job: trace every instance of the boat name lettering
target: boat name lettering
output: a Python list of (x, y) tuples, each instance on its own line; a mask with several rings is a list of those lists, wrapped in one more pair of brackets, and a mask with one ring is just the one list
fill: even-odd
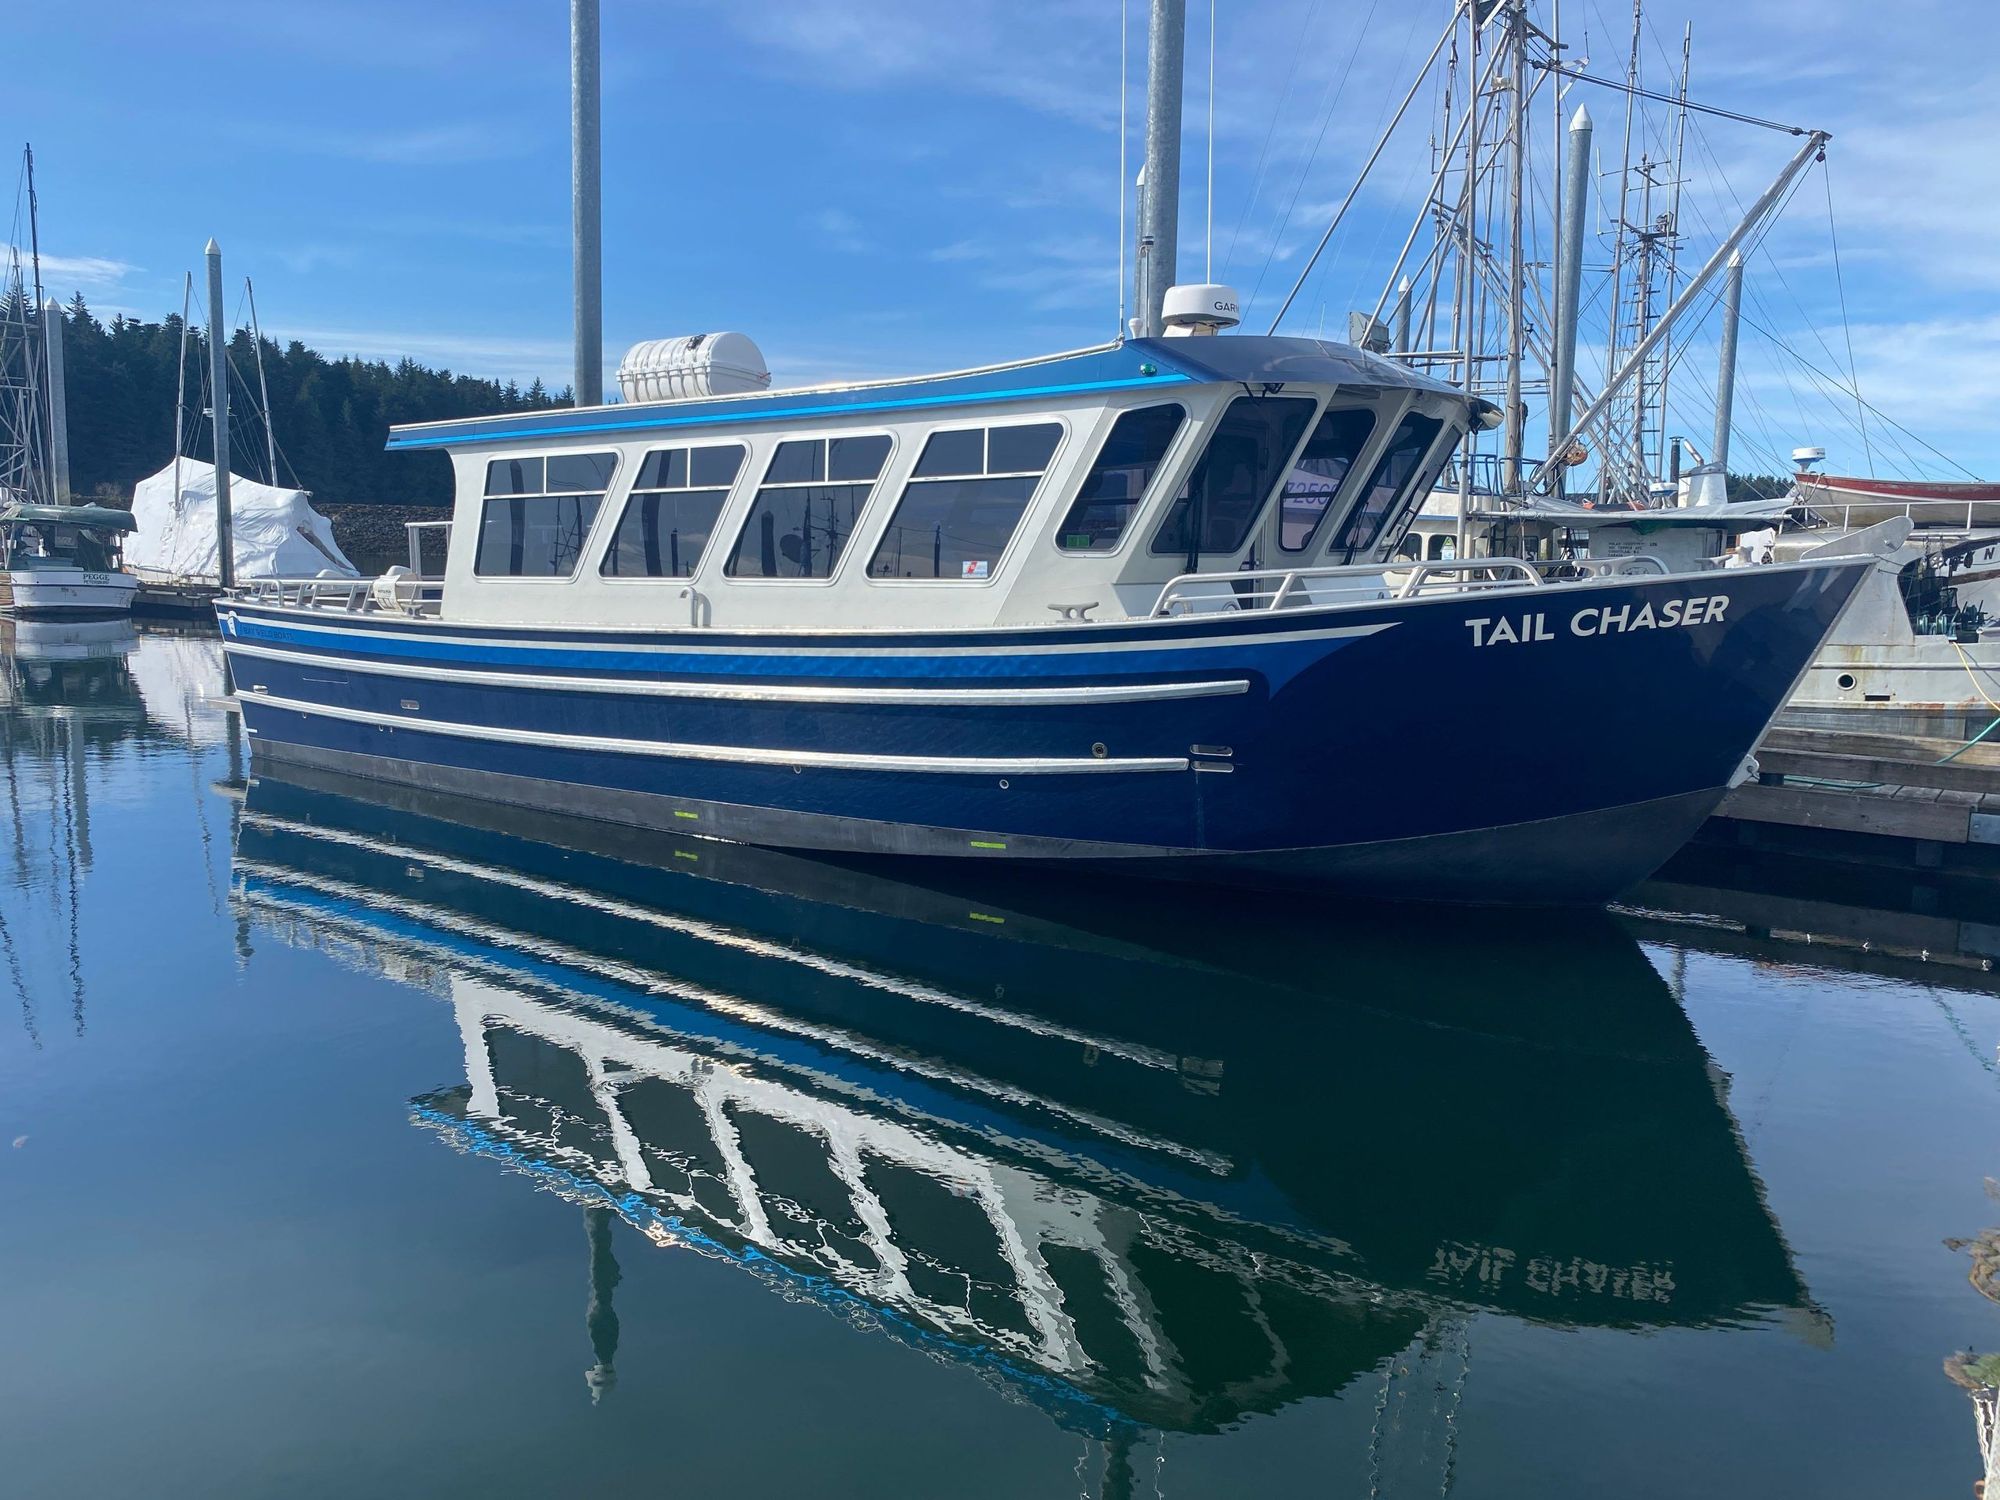
[[(1569, 620), (1569, 633), (1580, 638), (1641, 630), (1721, 623), (1730, 602), (1729, 596), (1720, 594), (1664, 601), (1656, 611), (1652, 603), (1591, 606), (1575, 612)], [(1545, 613), (1533, 612), (1517, 616), (1483, 617), (1465, 620), (1474, 648), (1552, 640), (1556, 638)]]

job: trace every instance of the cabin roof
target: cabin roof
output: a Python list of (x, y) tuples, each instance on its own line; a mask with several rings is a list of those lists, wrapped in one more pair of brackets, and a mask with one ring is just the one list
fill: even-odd
[(1220, 337), (1133, 340), (1026, 361), (929, 376), (672, 401), (560, 409), (391, 427), (387, 445), (392, 452), (596, 434), (616, 436), (637, 432), (749, 422), (765, 423), (864, 413), (919, 410), (1090, 393), (1221, 383), (1256, 385), (1290, 382), (1356, 385), (1456, 394), (1452, 389), (1393, 362), (1336, 342), (1307, 338), (1229, 335)]
[(22, 503), (16, 502), (0, 507), (0, 525), (34, 523), (71, 525), (88, 529), (125, 532), (136, 531), (137, 522), (129, 511), (93, 505), (65, 506)]

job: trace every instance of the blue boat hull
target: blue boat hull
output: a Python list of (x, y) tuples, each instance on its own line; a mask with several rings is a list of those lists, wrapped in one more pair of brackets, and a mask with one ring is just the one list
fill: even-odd
[(1871, 564), (1851, 562), (1394, 602), (1362, 608), (1237, 612), (1186, 619), (930, 633), (788, 634), (664, 628), (634, 631), (482, 626), (223, 601), (218, 610), (248, 728), (261, 754), (448, 791), (775, 847), (942, 857), (1107, 862), (1133, 873), (1261, 884), (1354, 886), (1379, 894), (1529, 902), (1602, 900), (1654, 870), (1712, 810)]

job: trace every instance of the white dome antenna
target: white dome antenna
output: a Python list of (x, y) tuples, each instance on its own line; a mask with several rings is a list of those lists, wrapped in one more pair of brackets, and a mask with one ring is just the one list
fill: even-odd
[(1238, 325), (1241, 319), (1239, 294), (1229, 285), (1208, 283), (1171, 286), (1165, 294), (1162, 309), (1163, 332), (1166, 337), (1212, 335)]
[(1818, 446), (1795, 448), (1792, 453), (1792, 460), (1796, 467), (1802, 470), (1810, 470), (1812, 466), (1825, 460), (1827, 450)]

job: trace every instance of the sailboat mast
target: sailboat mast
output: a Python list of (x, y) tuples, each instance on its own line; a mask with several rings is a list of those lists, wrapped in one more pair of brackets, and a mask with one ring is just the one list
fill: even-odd
[(60, 505), (69, 504), (71, 491), (66, 406), (66, 384), (63, 353), (64, 316), (62, 306), (53, 298), (49, 298), (41, 309), (49, 398), (48, 405), (50, 437), (49, 454), (49, 486), (53, 503)]
[(187, 271), (184, 275), (184, 290), (179, 343), (177, 350), (177, 377), (174, 425), (174, 470), (172, 502), (177, 517), (181, 502), (180, 469), (184, 446), (184, 420), (186, 369), (186, 352), (189, 339), (188, 319), (190, 314), (192, 287), (192, 273)]
[(259, 382), (259, 393), (266, 438), (268, 480), (275, 487), (279, 482), (276, 466), (277, 460), (273, 422), (262, 350), (261, 330), (258, 318), (251, 279), (246, 276), (246, 298), (250, 315), (256, 366)]

